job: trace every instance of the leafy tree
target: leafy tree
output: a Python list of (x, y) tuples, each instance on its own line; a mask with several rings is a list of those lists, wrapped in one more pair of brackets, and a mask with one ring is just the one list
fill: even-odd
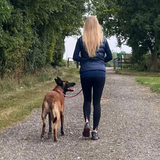
[(98, 0), (100, 1), (93, 0), (93, 5), (94, 13), (97, 14), (99, 20), (104, 28), (104, 33), (108, 35), (116, 35), (118, 40), (119, 45), (120, 45), (125, 42), (131, 47), (132, 47), (133, 55), (135, 62), (141, 61), (143, 57), (142, 55), (151, 52), (151, 57), (152, 63), (151, 70), (157, 71), (158, 69), (158, 56), (160, 52), (160, 39), (159, 41), (160, 35), (160, 1), (155, 0), (151, 1), (147, 0), (112, 0), (114, 1), (108, 0)]
[(19, 0), (1, 0), (0, 3), (0, 64), (1, 77), (3, 77), (4, 73), (13, 71), (17, 74), (27, 69), (34, 69), (42, 67), (52, 62), (57, 65), (62, 60), (64, 52), (64, 41), (65, 37), (70, 35), (77, 34), (79, 29), (82, 24), (83, 20), (83, 16), (85, 13), (85, 5), (86, 0), (67, 0), (63, 1), (55, 0), (29, 0), (25, 1)]
[(0, 5), (1, 9), (2, 8), (1, 12), (2, 16), (1, 14), (2, 19), (0, 25), (1, 25), (0, 32), (1, 33), (0, 40), (0, 52), (1, 72), (1, 76), (3, 79), (4, 74), (7, 70), (11, 70), (16, 69), (19, 64), (20, 67), (22, 62), (21, 60), (23, 56), (23, 50), (25, 49), (24, 42), (24, 37), (22, 36), (25, 29), (24, 25), (23, 24), (23, 18), (22, 14), (20, 10), (14, 10), (12, 5), (7, 1), (2, 1)]

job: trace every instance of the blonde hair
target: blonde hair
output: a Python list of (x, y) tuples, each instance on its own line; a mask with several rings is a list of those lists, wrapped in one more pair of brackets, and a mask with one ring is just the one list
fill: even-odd
[(101, 26), (100, 26), (98, 21), (96, 17), (95, 16), (91, 16), (89, 17), (88, 17), (83, 27), (83, 36), (82, 34), (83, 43), (90, 58), (91, 57), (95, 57), (96, 53), (96, 50), (99, 49), (100, 45), (101, 44), (103, 39), (102, 30)]

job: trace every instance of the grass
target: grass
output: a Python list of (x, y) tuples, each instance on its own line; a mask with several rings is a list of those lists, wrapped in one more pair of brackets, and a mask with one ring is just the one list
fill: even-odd
[(133, 70), (125, 69), (120, 70), (122, 69), (117, 69), (116, 72), (118, 74), (128, 75), (137, 76), (153, 77), (160, 77), (160, 73), (156, 72), (145, 72)]
[(16, 80), (15, 79), (10, 77), (6, 77), (5, 79), (0, 81), (0, 86), (1, 90), (0, 97), (0, 131), (4, 130), (5, 128), (14, 124), (15, 123), (24, 119), (29, 115), (30, 115), (33, 109), (36, 108), (40, 108), (45, 94), (49, 91), (53, 89), (55, 85), (54, 78), (58, 76), (64, 80), (75, 82), (79, 80), (79, 76), (78, 69), (74, 68), (68, 68), (62, 67), (64, 68), (59, 68), (55, 69), (51, 68), (46, 68), (33, 75), (34, 74), (28, 74), (23, 77), (20, 84), (18, 85)]
[(150, 86), (151, 90), (154, 92), (160, 93), (160, 77), (140, 77), (136, 78), (136, 81), (141, 84), (148, 86)]
[(155, 92), (160, 93), (160, 73), (156, 72), (141, 72), (133, 70), (116, 70), (116, 73), (121, 74), (127, 75), (138, 76), (137, 78), (136, 76), (136, 81), (141, 84), (147, 86), (149, 86), (152, 92)]

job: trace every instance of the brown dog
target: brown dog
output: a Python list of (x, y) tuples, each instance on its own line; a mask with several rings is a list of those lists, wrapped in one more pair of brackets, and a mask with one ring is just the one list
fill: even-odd
[(55, 78), (55, 81), (57, 85), (52, 91), (47, 93), (44, 99), (42, 106), (42, 119), (43, 123), (42, 130), (41, 138), (43, 139), (44, 138), (45, 128), (45, 120), (48, 113), (49, 125), (49, 130), (48, 135), (49, 139), (52, 133), (52, 128), (51, 121), (55, 124), (54, 131), (54, 141), (57, 141), (57, 129), (60, 122), (61, 120), (61, 134), (64, 135), (64, 96), (67, 91), (73, 91), (74, 89), (69, 87), (73, 87), (75, 84), (76, 83), (71, 83), (67, 81), (62, 81), (58, 76), (56, 80)]

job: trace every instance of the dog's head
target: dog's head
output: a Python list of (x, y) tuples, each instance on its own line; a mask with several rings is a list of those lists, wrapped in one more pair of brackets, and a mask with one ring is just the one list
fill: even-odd
[(66, 93), (68, 91), (73, 91), (76, 89), (72, 88), (76, 83), (73, 82), (63, 81), (58, 77), (54, 79), (56, 80), (55, 81), (57, 85), (61, 87), (64, 93)]

